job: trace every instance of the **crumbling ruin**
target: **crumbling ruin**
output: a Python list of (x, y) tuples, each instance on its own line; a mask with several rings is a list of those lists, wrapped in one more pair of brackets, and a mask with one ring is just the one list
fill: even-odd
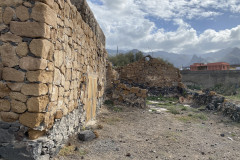
[(81, 8), (77, 8), (68, 0), (1, 0), (0, 5), (0, 106), (0, 157), (8, 159), (46, 159), (56, 154), (64, 143), (68, 140), (69, 136), (79, 131), (81, 126), (95, 119), (97, 110), (102, 104), (106, 78), (106, 61), (107, 53), (105, 49), (105, 36), (96, 21), (85, 0), (81, 1)]

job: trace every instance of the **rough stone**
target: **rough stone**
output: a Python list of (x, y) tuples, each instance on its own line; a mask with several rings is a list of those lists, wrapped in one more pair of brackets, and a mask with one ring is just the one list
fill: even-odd
[(58, 110), (55, 115), (55, 119), (61, 119), (63, 116), (63, 112), (60, 110)]
[(11, 68), (4, 67), (6, 68), (3, 69), (2, 78), (7, 81), (23, 82), (25, 77), (25, 73), (21, 71)]
[(5, 96), (9, 96), (10, 90), (6, 85), (6, 84), (0, 81), (0, 98), (4, 98)]
[(19, 36), (9, 33), (4, 33), (6, 34), (2, 34), (0, 37), (0, 40), (4, 42), (14, 42), (18, 43), (22, 41), (22, 38)]
[[(1, 31), (7, 28), (7, 27), (5, 24), (0, 24), (0, 31)], [(1, 12), (1, 9), (0, 12)], [(2, 16), (0, 15), (0, 16)], [(0, 18), (1, 19), (1, 17)], [(1, 13), (0, 14), (1, 14)], [(1, 23), (1, 22), (0, 22)]]
[(27, 96), (23, 95), (22, 93), (16, 92), (11, 92), (10, 94), (10, 98), (16, 100), (23, 102), (26, 102), (27, 100)]
[(24, 84), (22, 87), (21, 91), (23, 94), (29, 96), (27, 95), (36, 96), (46, 95), (48, 92), (48, 88), (46, 84), (45, 84), (39, 83), (41, 84)]
[(29, 80), (27, 81), (34, 82), (38, 82), (47, 83), (51, 83), (53, 80), (53, 72), (49, 72), (44, 70), (40, 70), (36, 71), (28, 71), (26, 75), (27, 79)]
[(55, 66), (59, 68), (60, 68), (64, 61), (64, 53), (61, 51), (56, 51), (54, 54), (54, 58)]
[(27, 102), (27, 107), (29, 112), (45, 112), (47, 106), (49, 102), (49, 100), (48, 96), (42, 96), (40, 97), (34, 97), (30, 98)]
[[(3, 17), (2, 16), (3, 16), (3, 10), (2, 7), (0, 8), (0, 24), (3, 22)], [(1, 29), (0, 29), (1, 32)], [(1, 3), (1, 2), (0, 2)], [(0, 27), (1, 28), (1, 27)]]
[(17, 22), (14, 21), (10, 22), (10, 31), (15, 34), (21, 36), (29, 37), (34, 38), (39, 38), (37, 37), (44, 38), (50, 38), (50, 27), (45, 24), (46, 23), (30, 22)]
[(90, 130), (86, 130), (81, 132), (78, 134), (78, 136), (79, 140), (84, 141), (90, 141), (94, 139), (95, 137), (96, 139), (96, 135)]
[(12, 91), (21, 91), (22, 85), (23, 87), (23, 83), (16, 83), (8, 82), (7, 85)]
[(53, 10), (47, 5), (43, 3), (36, 3), (33, 9), (32, 8), (31, 18), (32, 18), (37, 21), (40, 22), (46, 23), (54, 27), (55, 28), (57, 28), (57, 15), (54, 10)]
[(61, 76), (62, 78), (61, 73), (59, 69), (55, 69), (54, 72), (54, 77), (53, 84), (58, 85), (62, 84), (61, 83)]
[(5, 44), (2, 46), (0, 46), (0, 52), (2, 60), (3, 65), (9, 67), (13, 67), (19, 64), (19, 60), (15, 52), (15, 48), (9, 44)]
[(11, 111), (15, 112), (16, 113), (21, 113), (25, 112), (27, 108), (25, 104), (19, 101), (13, 100), (11, 102)]
[(10, 111), (11, 107), (10, 106), (10, 102), (7, 100), (0, 99), (0, 113), (2, 111), (6, 112)]
[(46, 132), (47, 131), (41, 131), (30, 129), (28, 132), (29, 138), (30, 140), (34, 140), (39, 138), (40, 137), (44, 136)]
[(16, 8), (16, 15), (21, 21), (25, 21), (29, 19), (29, 15), (28, 8), (27, 8), (23, 6), (20, 6)]
[(23, 1), (21, 0), (1, 0), (0, 2), (0, 6), (3, 6), (1, 7), (6, 6), (15, 6), (19, 4), (22, 4)]
[(29, 47), (31, 52), (36, 56), (39, 57), (46, 59), (47, 59), (49, 53), (53, 48), (52, 43), (50, 41), (43, 39), (33, 39), (32, 42), (31, 42)]
[(53, 86), (53, 89), (51, 97), (51, 101), (53, 102), (58, 100), (58, 87), (57, 86)]
[(23, 57), (27, 55), (28, 53), (28, 46), (26, 42), (21, 42), (23, 43), (19, 43), (16, 49), (17, 56), (18, 55), (21, 57)]
[(23, 114), (21, 114), (19, 119), (20, 123), (28, 127), (33, 128), (38, 127), (44, 119), (44, 114), (42, 113), (31, 113), (27, 112)]
[(8, 122), (14, 122), (18, 120), (19, 119), (19, 115), (15, 113), (11, 112), (0, 112), (0, 116), (3, 121)]
[(20, 59), (19, 65), (21, 69), (32, 71), (35, 70), (40, 70), (38, 69), (44, 70), (47, 66), (47, 60), (43, 59), (36, 58), (30, 57), (24, 57)]
[(5, 24), (9, 24), (14, 16), (15, 16), (15, 12), (14, 9), (10, 8), (12, 7), (7, 7), (4, 12), (3, 15), (3, 21)]

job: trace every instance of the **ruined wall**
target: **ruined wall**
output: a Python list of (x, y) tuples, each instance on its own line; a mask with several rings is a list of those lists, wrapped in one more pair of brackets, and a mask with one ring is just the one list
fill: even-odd
[[(81, 9), (83, 13), (78, 12), (77, 8), (68, 0), (2, 0), (0, 3), (0, 100), (0, 156), (9, 159), (22, 158), (20, 157), (26, 155), (21, 159), (47, 157), (56, 153), (69, 136), (78, 131), (83, 124), (95, 118), (97, 110), (100, 106), (102, 102), (105, 84), (106, 71), (105, 67), (107, 54), (105, 50), (105, 36), (95, 20), (86, 21), (81, 17), (87, 17), (82, 13), (90, 14), (89, 17), (94, 17), (85, 1)], [(27, 139), (36, 139), (42, 136), (45, 136), (37, 141), (30, 141)]]
[(149, 93), (156, 95), (169, 93), (172, 92), (172, 93), (177, 92), (177, 87), (182, 87), (181, 80), (181, 76), (179, 70), (171, 65), (166, 63), (165, 62), (158, 59), (153, 58), (150, 56), (146, 56), (145, 58), (141, 59), (142, 60), (130, 64), (117, 70), (119, 74), (119, 78), (123, 83), (130, 84), (133, 86), (137, 86), (144, 89), (148, 89)]
[(219, 84), (228, 85), (235, 85), (239, 87), (240, 83), (240, 71), (230, 70), (228, 71), (181, 71), (182, 79), (183, 83), (188, 86), (199, 86), (203, 88), (209, 88), (214, 87), (214, 86)]

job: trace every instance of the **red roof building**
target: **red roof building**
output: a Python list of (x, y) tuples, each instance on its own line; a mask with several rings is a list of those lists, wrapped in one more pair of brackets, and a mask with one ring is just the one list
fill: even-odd
[(202, 63), (195, 63), (192, 65), (190, 65), (190, 69), (191, 71), (195, 71), (210, 70), (228, 70), (230, 69), (230, 65), (228, 63), (222, 62), (219, 62), (215, 63), (210, 63), (206, 64)]

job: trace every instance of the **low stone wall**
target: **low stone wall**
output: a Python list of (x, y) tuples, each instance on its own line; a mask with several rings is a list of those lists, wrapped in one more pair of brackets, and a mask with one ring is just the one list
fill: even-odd
[[(4, 0), (0, 2), (0, 112), (0, 136), (2, 140), (0, 146), (0, 157), (8, 159), (39, 159), (51, 156), (58, 152), (64, 142), (73, 134), (79, 131), (80, 127), (90, 121), (95, 119), (97, 112), (103, 101), (103, 94), (105, 89), (106, 77), (106, 63), (107, 53), (105, 49), (105, 38), (96, 21), (93, 23), (82, 16), (74, 5), (68, 0)], [(94, 17), (85, 1), (82, 10), (88, 10), (89, 17)], [(5, 135), (9, 137), (9, 140), (4, 139)], [(98, 29), (93, 29), (96, 25)]]
[(226, 100), (225, 97), (218, 95), (214, 92), (206, 91), (202, 93), (198, 93), (190, 91), (188, 93), (192, 98), (191, 102), (193, 102), (193, 104), (192, 106), (197, 108), (198, 107), (202, 106), (206, 106), (206, 109), (209, 110), (215, 110), (221, 112), (226, 116), (230, 117), (233, 121), (240, 122), (240, 105)]
[(120, 82), (119, 80), (115, 80), (113, 83), (113, 87), (107, 92), (106, 93), (108, 98), (112, 100), (114, 103), (115, 104), (122, 104), (126, 105), (130, 107), (136, 107), (145, 108), (146, 106), (146, 102), (147, 92), (149, 92), (145, 89), (142, 89), (138, 87), (134, 87)]

